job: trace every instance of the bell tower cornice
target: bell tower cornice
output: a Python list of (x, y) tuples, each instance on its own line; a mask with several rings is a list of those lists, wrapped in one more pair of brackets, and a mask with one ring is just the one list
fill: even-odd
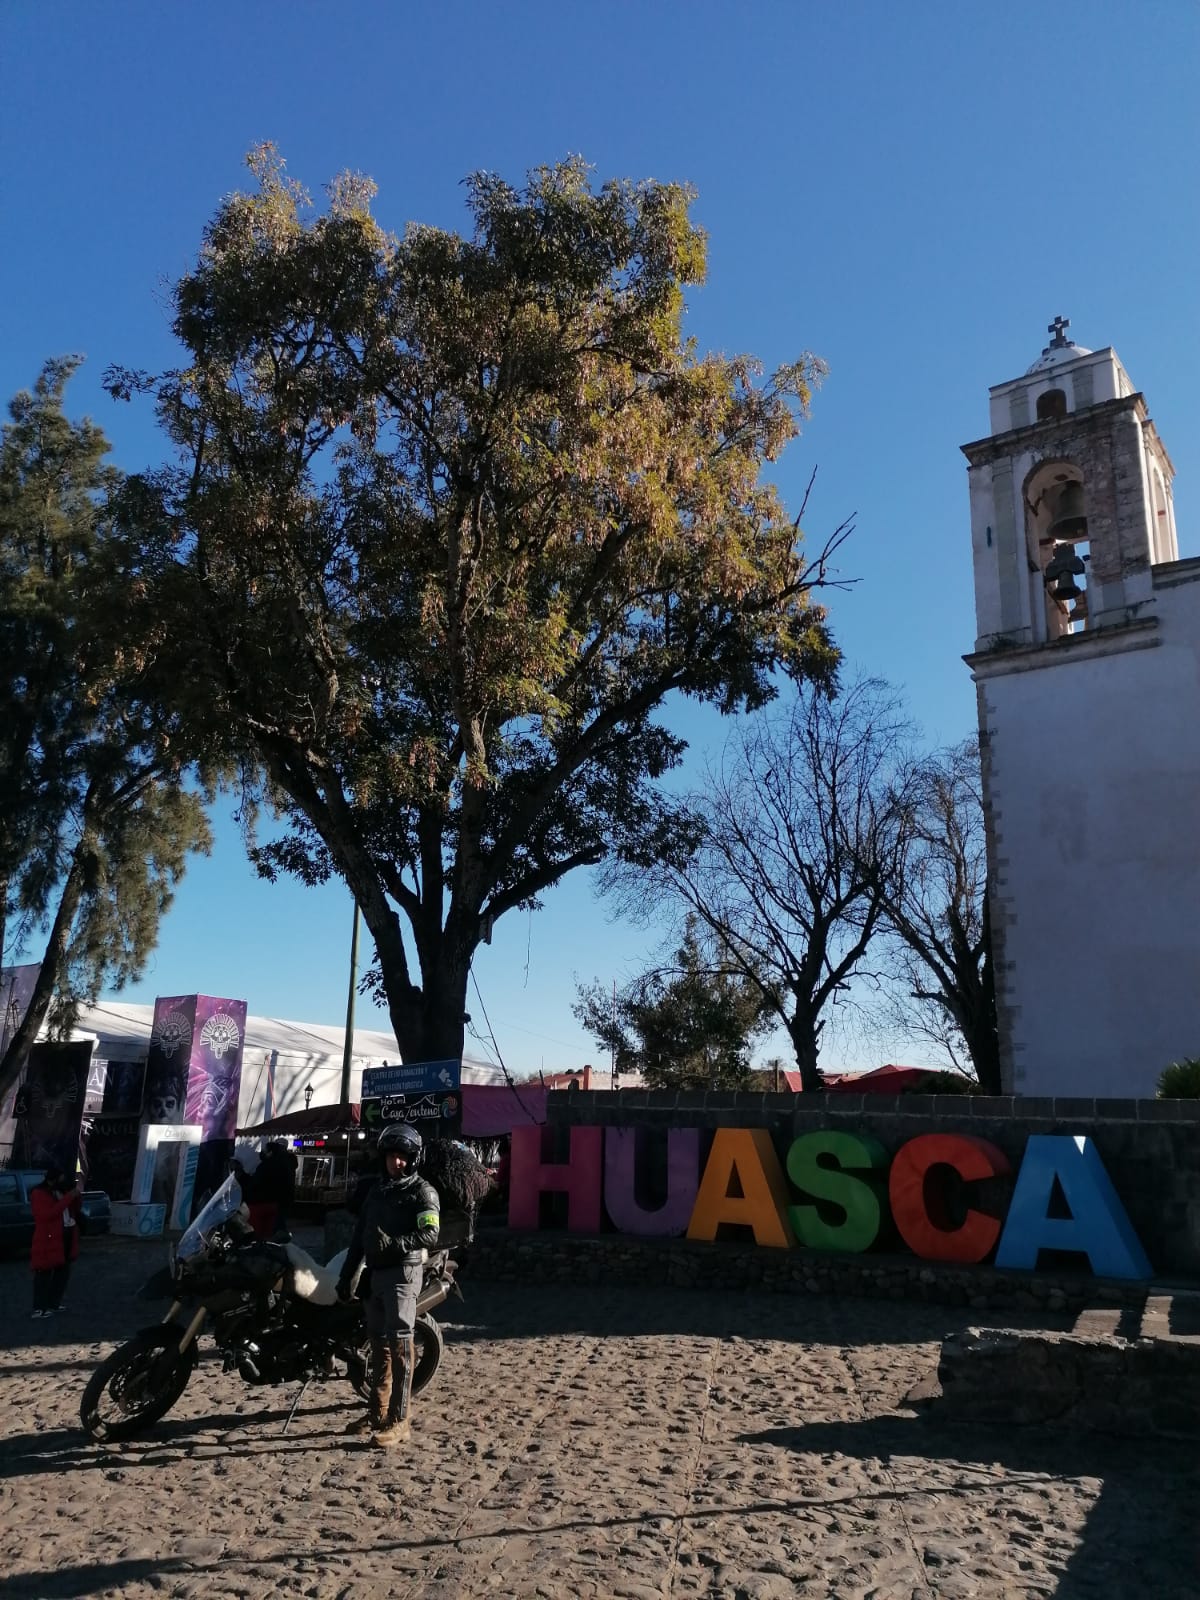
[(1143, 395), (1138, 391), (1115, 399), (1101, 401), (1069, 415), (1026, 424), (964, 444), (959, 448), (972, 465), (1010, 455), (1029, 445), (1036, 446), (1050, 440), (1068, 427), (1077, 428), (1087, 418), (1125, 411), (1134, 412), (1141, 423), (1152, 427)]

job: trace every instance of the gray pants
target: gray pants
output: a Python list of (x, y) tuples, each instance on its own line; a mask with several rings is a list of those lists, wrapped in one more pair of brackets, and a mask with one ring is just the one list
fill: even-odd
[(370, 1289), (364, 1305), (367, 1332), (374, 1338), (412, 1339), (415, 1324), (417, 1299), (422, 1276), (422, 1266), (418, 1260), (400, 1266), (371, 1268)]
[(417, 1261), (397, 1267), (372, 1268), (369, 1293), (364, 1304), (365, 1319), (370, 1341), (370, 1353), (368, 1417), (373, 1430), (383, 1433), (400, 1423), (407, 1424), (414, 1367), (413, 1338), (418, 1294), (422, 1277), (422, 1264)]

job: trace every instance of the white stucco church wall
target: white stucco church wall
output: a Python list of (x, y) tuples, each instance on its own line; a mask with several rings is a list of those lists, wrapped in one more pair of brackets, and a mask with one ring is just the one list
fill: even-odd
[[(977, 611), (977, 648), (967, 659), (977, 684), (989, 858), (989, 887), (1005, 1089), (1025, 1095), (1153, 1096), (1159, 1073), (1171, 1060), (1200, 1053), (1200, 689), (1200, 561), (1178, 561), (1169, 460), (1140, 396), (1112, 351), (1087, 352), (1065, 342), (1061, 323), (1054, 342), (1024, 378), (992, 390), (992, 436), (963, 448), (969, 460)], [(1062, 397), (1038, 413), (1037, 399), (1051, 384)]]

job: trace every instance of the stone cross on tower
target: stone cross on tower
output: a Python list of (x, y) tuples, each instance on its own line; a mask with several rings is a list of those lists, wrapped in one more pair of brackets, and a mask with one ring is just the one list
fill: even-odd
[(1065, 331), (1070, 325), (1070, 320), (1058, 315), (1046, 330), (1053, 335), (1051, 343), (1042, 353), (1047, 353), (1050, 349), (1066, 347), (1069, 343), (1065, 335)]

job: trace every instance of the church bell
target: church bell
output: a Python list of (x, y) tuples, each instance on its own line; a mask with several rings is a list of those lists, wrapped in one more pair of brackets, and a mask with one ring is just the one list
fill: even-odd
[(1076, 541), (1087, 538), (1087, 522), (1083, 486), (1077, 482), (1068, 482), (1063, 486), (1058, 495), (1053, 518), (1049, 530), (1049, 537), (1056, 542), (1065, 540)]
[(1061, 543), (1045, 568), (1044, 578), (1051, 598), (1061, 603), (1075, 600), (1083, 594), (1075, 579), (1086, 571), (1085, 563), (1076, 553), (1071, 543)]

